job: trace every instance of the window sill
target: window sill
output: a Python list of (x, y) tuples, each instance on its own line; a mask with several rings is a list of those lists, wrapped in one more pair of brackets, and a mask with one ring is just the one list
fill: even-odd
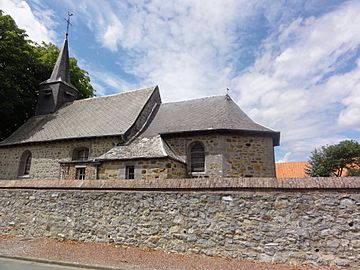
[(30, 179), (30, 175), (22, 175), (17, 177), (20, 179)]
[(191, 172), (188, 174), (192, 177), (197, 178), (201, 178), (205, 176), (206, 175), (205, 172)]

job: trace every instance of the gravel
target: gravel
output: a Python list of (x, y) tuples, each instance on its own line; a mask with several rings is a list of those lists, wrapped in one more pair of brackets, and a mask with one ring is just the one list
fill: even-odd
[(42, 238), (25, 238), (0, 235), (0, 255), (7, 256), (24, 257), (64, 262), (78, 264), (135, 270), (140, 269), (166, 270), (164, 269), (181, 270), (217, 270), (221, 269), (226, 270), (235, 269), (240, 270), (244, 269), (249, 270), (253, 269), (260, 270), (274, 269), (283, 270), (313, 270), (317, 269), (330, 270), (351, 269), (349, 268), (323, 267), (321, 268), (317, 267), (294, 265), (263, 263), (217, 257), (212, 257), (194, 254), (169, 253), (162, 251), (145, 248), (122, 246), (111, 244), (73, 241), (63, 241), (58, 239)]

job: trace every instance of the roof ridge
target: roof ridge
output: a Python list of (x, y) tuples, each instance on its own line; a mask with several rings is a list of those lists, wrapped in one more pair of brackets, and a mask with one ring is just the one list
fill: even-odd
[(82, 99), (76, 100), (74, 102), (86, 101), (89, 100), (100, 99), (104, 98), (103, 99), (116, 96), (128, 94), (136, 92), (144, 91), (148, 90), (147, 91), (153, 90), (157, 87), (156, 85), (154, 86), (145, 88), (135, 89), (123, 92), (120, 92), (108, 95), (98, 96), (90, 97)]
[(214, 96), (209, 96), (201, 98), (195, 98), (184, 100), (179, 101), (169, 102), (162, 103), (162, 105), (164, 105), (178, 103), (193, 101), (197, 101), (209, 99), (213, 98), (217, 98), (224, 97), (225, 100), (226, 96), (227, 95), (212, 95)]

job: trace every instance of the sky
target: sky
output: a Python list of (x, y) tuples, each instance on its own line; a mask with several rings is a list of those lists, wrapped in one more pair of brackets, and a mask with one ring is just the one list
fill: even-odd
[(163, 102), (169, 102), (225, 94), (228, 87), (231, 98), (257, 123), (281, 132), (280, 146), (275, 148), (276, 162), (307, 160), (314, 148), (348, 139), (360, 140), (360, 1), (310, 0), (275, 1), (245, 0), (183, 0), (179, 1), (145, 0), (120, 1), (72, 0), (35, 0), (31, 1), (11, 0), (0, 0), (0, 9), (14, 18), (18, 26), (26, 30), (30, 39), (39, 43), (50, 42), (61, 45), (66, 29), (66, 18), (68, 10), (73, 13), (69, 36), (70, 54), (78, 59), (80, 67), (88, 71), (97, 96), (112, 94), (155, 85), (159, 86)]

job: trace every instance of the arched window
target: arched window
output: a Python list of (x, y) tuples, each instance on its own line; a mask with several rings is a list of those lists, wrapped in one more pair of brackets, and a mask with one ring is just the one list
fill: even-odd
[(199, 142), (196, 142), (192, 144), (190, 148), (190, 158), (191, 168), (191, 172), (204, 172), (205, 170), (205, 152), (203, 144)]
[(19, 169), (19, 176), (28, 176), (30, 171), (31, 165), (32, 155), (30, 151), (28, 150), (24, 152), (21, 157)]
[(89, 148), (83, 147), (79, 148), (74, 149), (73, 154), (73, 155), (72, 159), (75, 160), (87, 160), (89, 155)]

